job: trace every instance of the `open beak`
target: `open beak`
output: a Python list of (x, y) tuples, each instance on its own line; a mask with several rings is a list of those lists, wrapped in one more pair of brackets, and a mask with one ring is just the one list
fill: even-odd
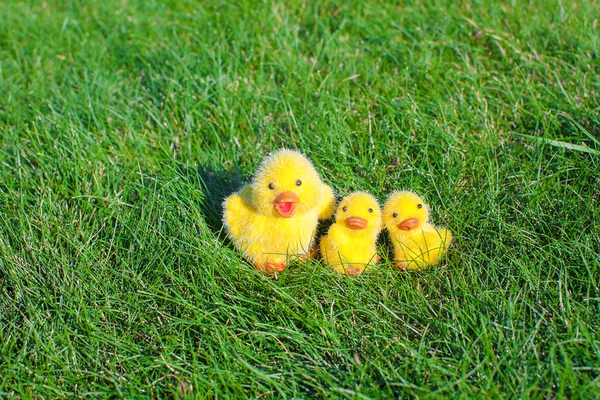
[(418, 218), (409, 218), (397, 224), (397, 226), (400, 230), (407, 231), (414, 229), (418, 226), (420, 222)]
[(368, 221), (366, 219), (359, 217), (354, 216), (347, 218), (345, 221), (346, 226), (350, 229), (355, 230), (362, 230), (366, 229), (368, 225)]
[(289, 218), (293, 216), (296, 211), (297, 203), (299, 203), (300, 199), (297, 194), (289, 191), (286, 191), (281, 193), (275, 198), (274, 202), (274, 206), (276, 210), (282, 217)]

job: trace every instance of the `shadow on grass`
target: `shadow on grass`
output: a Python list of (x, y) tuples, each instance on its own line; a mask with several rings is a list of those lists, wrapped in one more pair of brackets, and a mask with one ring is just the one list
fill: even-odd
[(227, 171), (222, 168), (213, 168), (209, 166), (200, 166), (197, 171), (201, 189), (204, 195), (200, 207), (210, 229), (218, 233), (223, 227), (222, 217), (223, 211), (223, 202), (227, 196), (235, 192), (245, 184), (250, 179), (240, 175), (239, 171), (236, 167), (231, 171)]

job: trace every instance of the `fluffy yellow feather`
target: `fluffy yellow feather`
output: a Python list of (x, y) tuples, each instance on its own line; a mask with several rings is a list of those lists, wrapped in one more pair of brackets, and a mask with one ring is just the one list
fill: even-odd
[(348, 275), (357, 275), (363, 272), (368, 266), (376, 263), (379, 258), (376, 253), (376, 245), (377, 237), (382, 228), (381, 209), (376, 199), (367, 193), (355, 192), (346, 197), (340, 202), (335, 215), (335, 222), (328, 231), (327, 235), (321, 239), (320, 248), (322, 257), (325, 263), (338, 273), (344, 273)]
[(315, 234), (318, 220), (328, 218), (333, 214), (335, 199), (332, 189), (322, 182), (310, 161), (300, 153), (292, 150), (282, 149), (265, 158), (251, 182), (235, 193), (225, 199), (223, 220), (229, 236), (236, 248), (260, 270), (268, 273), (281, 272), (286, 268), (290, 257), (304, 257), (311, 255), (313, 238)]
[(397, 191), (390, 194), (384, 206), (383, 213), (383, 220), (392, 240), (394, 247), (396, 266), (401, 269), (421, 270), (437, 263), (452, 241), (452, 235), (450, 231), (444, 228), (437, 228), (429, 223), (429, 208), (418, 195), (409, 191)]

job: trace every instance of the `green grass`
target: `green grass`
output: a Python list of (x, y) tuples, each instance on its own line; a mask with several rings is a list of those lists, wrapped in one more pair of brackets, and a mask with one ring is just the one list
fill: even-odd
[[(226, 2), (158, 1), (7, 1), (0, 5), (0, 397), (43, 398), (84, 397), (188, 397), (481, 398), (597, 398), (600, 394), (600, 43), (597, 1), (473, 2), (302, 1)], [(365, 189), (382, 201), (394, 189), (409, 188), (424, 195), (433, 209), (433, 221), (453, 230), (457, 239), (443, 265), (422, 273), (402, 273), (393, 267), (385, 234), (381, 241), (382, 264), (371, 274), (355, 278), (335, 275), (317, 261), (291, 267), (277, 279), (262, 276), (232, 248), (222, 229), (220, 203), (248, 179), (266, 153), (281, 147), (300, 149), (312, 159), (321, 175), (341, 195)]]

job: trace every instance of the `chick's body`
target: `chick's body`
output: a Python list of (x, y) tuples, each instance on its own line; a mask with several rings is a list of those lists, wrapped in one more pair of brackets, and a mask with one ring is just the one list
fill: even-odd
[(266, 272), (283, 271), (290, 256), (305, 256), (309, 255), (318, 220), (331, 217), (336, 200), (330, 187), (322, 183), (310, 161), (300, 153), (289, 150), (279, 150), (265, 159), (251, 183), (227, 198), (224, 203), (224, 224), (235, 247), (254, 263), (257, 268)]
[(371, 195), (361, 192), (356, 192), (343, 199), (337, 209), (335, 217), (336, 221), (330, 228), (326, 236), (321, 239), (320, 248), (324, 262), (337, 272), (352, 275), (356, 275), (362, 273), (368, 265), (376, 263), (378, 259), (376, 252), (376, 243), (377, 237), (382, 228), (381, 211), (378, 202)]
[(427, 206), (419, 196), (409, 191), (393, 192), (384, 205), (383, 216), (384, 223), (389, 233), (394, 246), (394, 251), (396, 266), (401, 269), (421, 270), (437, 263), (452, 241), (452, 235), (450, 231), (444, 228), (438, 228), (428, 223), (429, 213)]

